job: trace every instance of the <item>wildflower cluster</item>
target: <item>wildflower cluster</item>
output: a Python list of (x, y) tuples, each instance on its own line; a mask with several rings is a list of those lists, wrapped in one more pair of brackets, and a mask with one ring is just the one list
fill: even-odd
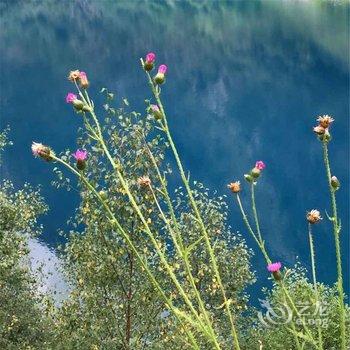
[(89, 86), (89, 82), (86, 73), (82, 71), (76, 70), (69, 72), (68, 79), (69, 81), (73, 82), (78, 90), (78, 91), (81, 98), (80, 100), (77, 95), (71, 92), (66, 95), (66, 103), (71, 104), (72, 104), (75, 110), (80, 113), (84, 112), (88, 112), (92, 109), (88, 102), (84, 97), (79, 88), (79, 86), (85, 91)]
[[(164, 83), (165, 81), (165, 75), (167, 71), (168, 67), (164, 64), (163, 64), (158, 67), (158, 71), (156, 75), (154, 76), (153, 80), (156, 84), (160, 85)], [(151, 52), (146, 55), (146, 57), (144, 61), (142, 61), (143, 67), (147, 72), (151, 71), (154, 67), (156, 56), (153, 52)]]
[(87, 89), (89, 86), (89, 82), (87, 76), (87, 75), (85, 72), (77, 70), (70, 71), (70, 72), (68, 76), (68, 80), (77, 84), (79, 84), (80, 87), (84, 89)]

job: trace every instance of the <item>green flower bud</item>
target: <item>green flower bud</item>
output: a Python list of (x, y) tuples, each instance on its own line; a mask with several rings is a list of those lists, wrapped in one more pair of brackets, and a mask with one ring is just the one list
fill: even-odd
[(244, 174), (244, 178), (247, 179), (245, 180), (251, 183), (254, 181), (253, 177), (249, 174)]
[(260, 176), (261, 170), (257, 169), (259, 168), (254, 167), (251, 171), (251, 176), (256, 179), (257, 178)]
[(153, 62), (147, 62), (147, 60), (144, 64), (144, 69), (147, 71), (151, 71), (154, 67), (154, 66)]
[(158, 84), (163, 84), (165, 81), (165, 75), (161, 73), (157, 73), (155, 77), (154, 76), (154, 81)]
[(86, 167), (86, 161), (84, 160), (77, 160), (76, 165), (79, 171), (80, 170), (84, 170)]
[(339, 189), (340, 187), (340, 183), (336, 176), (332, 176), (331, 179), (331, 185), (332, 187), (335, 191)]
[(83, 110), (84, 106), (84, 105), (83, 101), (79, 100), (80, 99), (76, 99), (72, 101), (72, 103), (75, 109), (79, 111), (82, 110)]
[(281, 271), (274, 271), (276, 272), (272, 272), (273, 276), (276, 281), (278, 281), (282, 280), (283, 277), (281, 273), (279, 272)]
[(100, 192), (99, 190), (99, 194), (102, 199), (105, 200), (107, 199), (107, 193), (105, 191), (101, 190)]

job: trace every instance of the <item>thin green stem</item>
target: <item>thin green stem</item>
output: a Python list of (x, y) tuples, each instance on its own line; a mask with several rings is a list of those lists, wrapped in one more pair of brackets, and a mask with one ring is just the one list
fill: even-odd
[(344, 296), (343, 286), (342, 267), (341, 255), (340, 240), (340, 229), (339, 221), (337, 213), (337, 208), (335, 190), (332, 186), (331, 181), (331, 171), (328, 153), (328, 143), (325, 139), (323, 142), (323, 156), (325, 165), (331, 200), (332, 212), (333, 233), (334, 235), (336, 255), (337, 267), (337, 272), (338, 276), (337, 281), (337, 285), (339, 300), (339, 308), (340, 326), (341, 346), (341, 350), (346, 350), (345, 330), (346, 332), (345, 319)]
[(258, 216), (256, 207), (255, 196), (255, 186), (253, 182), (251, 185), (251, 194), (252, 208), (255, 222), (258, 235), (260, 243), (260, 248), (268, 264), (271, 263), (271, 260), (270, 260), (266, 251), (265, 244), (264, 240), (262, 238)]
[(260, 242), (262, 242), (262, 238), (260, 228), (257, 211), (255, 201), (255, 185), (253, 181), (251, 184), (251, 197), (253, 213), (255, 222), (258, 235)]
[(237, 192), (236, 197), (237, 201), (243, 218), (243, 220), (247, 227), (249, 232), (252, 236), (256, 242), (264, 256), (265, 259), (268, 265), (271, 263), (271, 260), (268, 255), (264, 247), (259, 239), (255, 234), (250, 224), (247, 216), (242, 205), (242, 203), (239, 195)]
[[(314, 289), (316, 304), (317, 306), (319, 303), (319, 296), (316, 277), (315, 255), (313, 240), (311, 223), (308, 224), (309, 232), (309, 236), (310, 254), (311, 258), (312, 274)], [(319, 350), (323, 350), (323, 346), (322, 331), (321, 326), (318, 322), (317, 325), (318, 330)]]

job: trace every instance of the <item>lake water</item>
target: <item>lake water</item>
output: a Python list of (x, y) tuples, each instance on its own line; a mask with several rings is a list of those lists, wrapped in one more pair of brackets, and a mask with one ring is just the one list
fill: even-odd
[[(1, 178), (11, 178), (19, 187), (26, 181), (41, 187), (51, 210), (41, 221), (44, 225), (43, 241), (53, 246), (59, 242), (58, 229), (67, 229), (65, 223), (72, 214), (77, 203), (77, 196), (51, 187), (52, 167), (33, 158), (30, 149), (32, 140), (49, 144), (58, 152), (68, 147), (74, 150), (76, 133), (80, 121), (63, 99), (72, 88), (66, 77), (68, 71), (77, 68), (86, 71), (91, 81), (91, 95), (96, 94), (104, 86), (116, 92), (118, 98), (127, 97), (133, 109), (143, 111), (145, 98), (150, 96), (144, 74), (140, 68), (139, 57), (152, 50), (157, 53), (159, 63), (166, 63), (169, 68), (167, 82), (163, 89), (163, 96), (173, 133), (185, 165), (191, 176), (222, 194), (228, 194), (226, 183), (238, 179), (258, 160), (263, 159), (267, 166), (257, 188), (257, 194), (263, 233), (272, 257), (290, 266), (298, 260), (309, 267), (309, 256), (305, 212), (313, 208), (329, 211), (329, 198), (320, 145), (312, 131), (316, 116), (330, 113), (335, 119), (330, 147), (332, 169), (343, 185), (337, 196), (343, 228), (341, 235), (347, 291), (349, 282), (349, 8), (348, 2), (260, 1), (117, 1), (3, 1), (1, 5), (1, 129), (10, 124), (12, 140), (16, 143), (6, 153), (1, 173)], [(335, 256), (331, 223), (326, 219), (314, 229), (319, 279), (327, 283), (335, 282)], [(231, 227), (245, 235), (250, 246), (255, 248), (245, 229), (233, 198), (229, 197)], [(253, 265), (260, 274), (255, 290), (268, 283), (263, 259), (257, 250)], [(248, 197), (248, 191), (242, 191), (243, 198)]]

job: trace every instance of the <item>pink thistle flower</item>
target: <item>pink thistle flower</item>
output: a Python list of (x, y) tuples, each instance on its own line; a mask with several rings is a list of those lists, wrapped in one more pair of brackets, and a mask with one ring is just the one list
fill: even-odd
[(84, 170), (86, 166), (86, 161), (88, 153), (86, 150), (82, 150), (78, 149), (73, 155), (73, 156), (76, 160), (77, 161), (76, 165), (79, 170)]
[(154, 80), (156, 84), (163, 84), (165, 81), (165, 74), (167, 71), (167, 66), (163, 64), (164, 65), (160, 65), (158, 69), (158, 73), (155, 75)]
[(147, 54), (146, 57), (146, 63), (151, 64), (153, 64), (156, 58), (156, 57), (155, 53), (151, 52)]
[(255, 165), (255, 168), (259, 170), (263, 170), (266, 166), (264, 162), (262, 161), (257, 161)]
[(86, 150), (82, 150), (78, 149), (74, 154), (73, 152), (73, 157), (78, 161), (85, 161), (87, 158), (88, 152)]
[(280, 270), (282, 266), (281, 262), (274, 262), (276, 263), (271, 263), (267, 265), (267, 270), (272, 273), (276, 272), (280, 272), (278, 271)]
[(163, 64), (159, 66), (158, 71), (159, 74), (164, 74), (166, 73), (168, 68), (167, 67), (167, 66)]
[(67, 103), (71, 103), (76, 100), (77, 100), (77, 95), (76, 95), (73, 93), (68, 93), (66, 97), (66, 101)]

